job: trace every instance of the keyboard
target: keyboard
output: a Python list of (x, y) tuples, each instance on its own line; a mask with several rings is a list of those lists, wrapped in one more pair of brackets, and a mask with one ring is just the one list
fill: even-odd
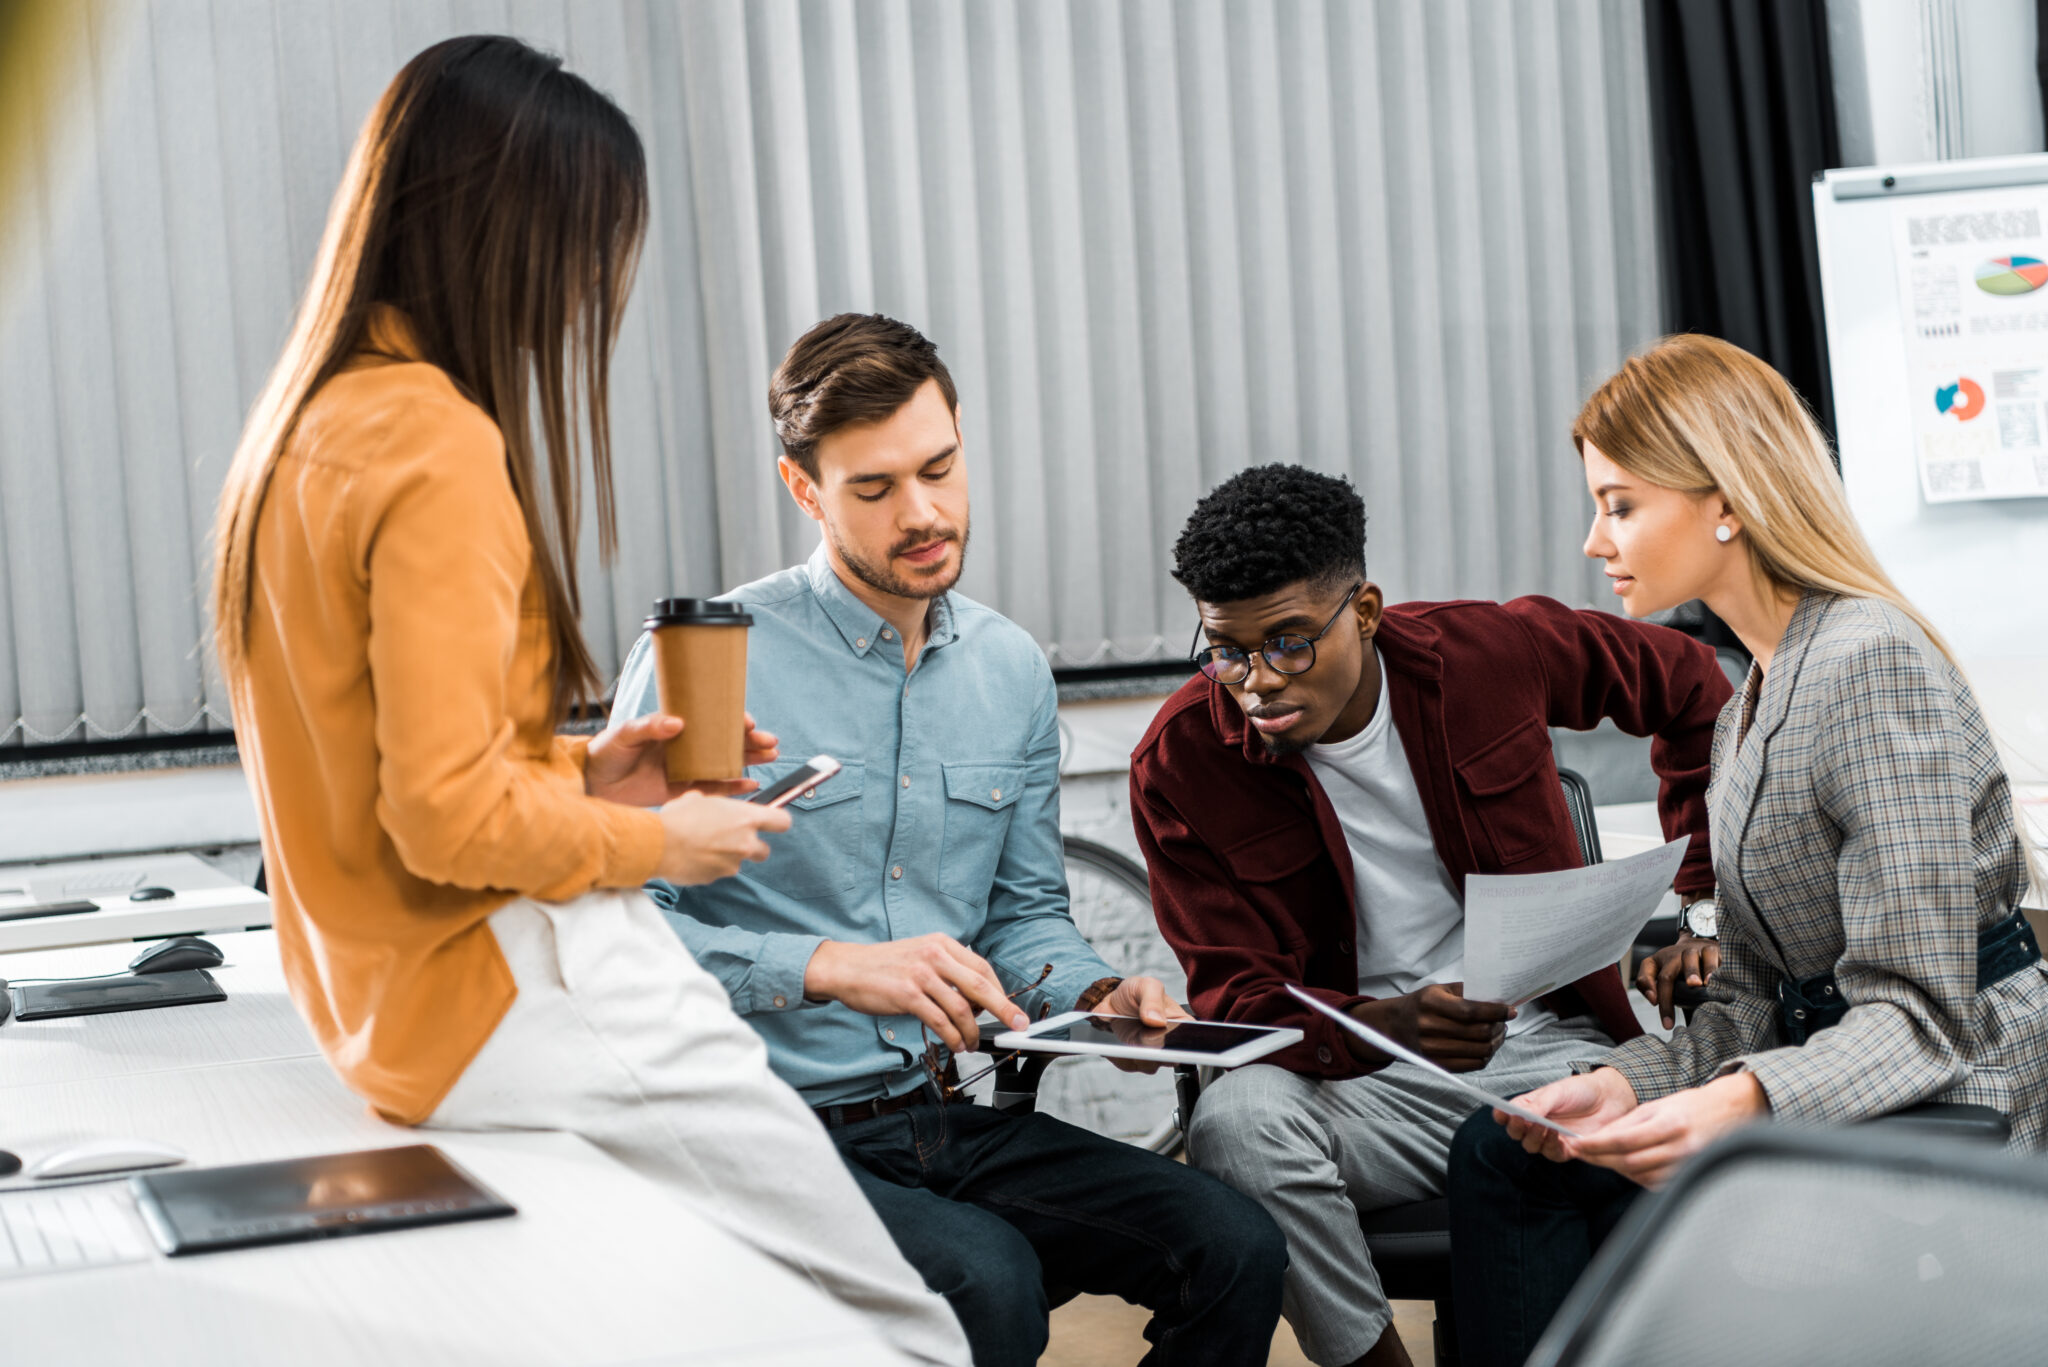
[(35, 877), (28, 880), (29, 890), (36, 901), (53, 902), (87, 899), (124, 897), (142, 885), (149, 871), (145, 868), (116, 869), (105, 870), (80, 870), (52, 876)]
[(21, 1189), (0, 1192), (0, 1278), (122, 1264), (146, 1260), (153, 1255), (133, 1197), (125, 1179), (41, 1190)]

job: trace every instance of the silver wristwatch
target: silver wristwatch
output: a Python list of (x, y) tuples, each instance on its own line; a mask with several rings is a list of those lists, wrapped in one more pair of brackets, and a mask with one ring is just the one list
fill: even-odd
[(1717, 939), (1718, 923), (1718, 905), (1715, 897), (1710, 895), (1691, 902), (1682, 908), (1680, 915), (1680, 924), (1693, 938), (1708, 939)]

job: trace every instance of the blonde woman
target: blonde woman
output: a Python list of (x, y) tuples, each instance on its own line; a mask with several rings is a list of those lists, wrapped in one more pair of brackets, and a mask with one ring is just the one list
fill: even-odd
[(1719, 718), (1707, 804), (1722, 920), (1715, 997), (1667, 1042), (1647, 1035), (1606, 1055), (1600, 1066), (1526, 1094), (1523, 1104), (1582, 1133), (1575, 1141), (1497, 1112), (1468, 1120), (1452, 1149), (1450, 1189), (1463, 1361), (1519, 1364), (1628, 1201), (1727, 1131), (1765, 1117), (1843, 1125), (1935, 1099), (1989, 1105), (2011, 1117), (2014, 1147), (2036, 1149), (2048, 1135), (2048, 990), (2034, 936), (2016, 910), (2029, 878), (2010, 788), (1973, 693), (1938, 635), (1889, 580), (1856, 525), (1823, 438), (1791, 388), (1766, 364), (1723, 340), (1677, 335), (1632, 359), (1587, 402), (1573, 429), (1596, 510), (1584, 553), (1602, 561), (1626, 612), (1639, 618), (1698, 597), (1741, 637), (1756, 665)]

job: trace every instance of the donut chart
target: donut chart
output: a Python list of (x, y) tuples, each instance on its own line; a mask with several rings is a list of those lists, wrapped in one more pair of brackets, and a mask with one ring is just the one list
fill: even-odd
[(1992, 259), (1980, 264), (1975, 268), (1975, 283), (1980, 290), (1993, 295), (2010, 296), (2031, 293), (2048, 283), (2048, 263), (2030, 256), (2014, 255)]
[(1968, 421), (1978, 416), (1985, 408), (1985, 393), (1978, 383), (1966, 377), (1959, 377), (1955, 383), (1938, 387), (1935, 393), (1935, 405), (1938, 412), (1955, 418), (1959, 421)]

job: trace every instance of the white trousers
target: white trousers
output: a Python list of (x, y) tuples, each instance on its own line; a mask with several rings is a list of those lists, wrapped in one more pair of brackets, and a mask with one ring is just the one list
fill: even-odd
[(971, 1354), (954, 1314), (906, 1261), (848, 1172), (822, 1126), (794, 1090), (771, 1073), (762, 1040), (734, 1013), (719, 982), (695, 962), (644, 893), (600, 892), (560, 905), (517, 899), (488, 921), (519, 988), (516, 1002), (426, 1125), (457, 1130), (561, 1130), (580, 1135), (639, 1173), (678, 1194), (705, 1217), (804, 1277), (865, 1317), (887, 1343), (920, 1364), (967, 1364)]

